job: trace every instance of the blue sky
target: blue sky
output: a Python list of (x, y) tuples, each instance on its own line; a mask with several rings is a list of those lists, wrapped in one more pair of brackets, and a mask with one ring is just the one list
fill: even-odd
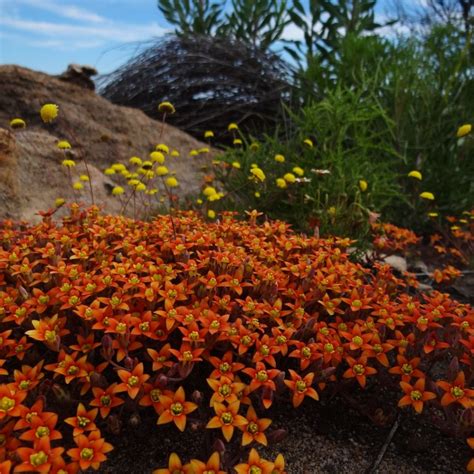
[[(123, 63), (132, 55), (138, 43), (166, 33), (170, 28), (160, 13), (156, 5), (156, 0), (0, 0), (0, 64), (17, 64), (54, 74), (64, 71), (69, 63), (87, 64), (96, 67), (100, 73), (107, 73)], [(381, 15), (388, 0), (380, 0), (376, 8)], [(290, 27), (285, 33), (286, 38), (292, 38), (298, 33)]]

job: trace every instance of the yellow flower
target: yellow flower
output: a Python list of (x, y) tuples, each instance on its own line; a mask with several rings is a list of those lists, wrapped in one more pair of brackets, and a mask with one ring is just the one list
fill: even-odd
[(145, 174), (144, 175), (147, 179), (151, 180), (155, 175), (154, 171), (150, 170), (147, 170)]
[(260, 149), (260, 144), (256, 142), (252, 142), (254, 143), (251, 143), (249, 147), (251, 151), (258, 151), (259, 147)]
[(297, 175), (301, 177), (304, 175), (304, 170), (302, 168), (298, 167), (294, 167), (292, 171)]
[(26, 123), (23, 119), (19, 118), (15, 118), (10, 121), (10, 127), (14, 129), (21, 129), (26, 127)]
[(411, 177), (417, 179), (421, 181), (422, 180), (422, 176), (421, 172), (417, 171), (418, 170), (414, 170), (408, 173), (408, 177)]
[(55, 104), (50, 104), (50, 103), (42, 106), (40, 110), (40, 115), (43, 121), (43, 122), (47, 123), (52, 121), (57, 117), (58, 113), (58, 106)]
[(142, 169), (146, 170), (150, 170), (153, 166), (153, 162), (148, 160), (142, 163)]
[(137, 157), (138, 156), (134, 156), (129, 159), (130, 164), (138, 166), (142, 165), (142, 161), (141, 158)]
[(212, 166), (213, 165), (217, 166), (221, 164), (223, 162), (220, 160), (213, 160), (212, 162)]
[(159, 166), (156, 168), (156, 172), (157, 176), (164, 176), (170, 172), (166, 166)]
[(174, 157), (179, 157), (180, 155), (180, 154), (177, 150), (173, 150), (171, 153), (171, 156)]
[(166, 101), (165, 102), (161, 102), (158, 106), (158, 109), (160, 113), (169, 114), (174, 114), (175, 112), (175, 108), (170, 102)]
[(238, 126), (236, 123), (230, 123), (228, 126), (228, 131), (237, 130), (238, 130), (239, 127)]
[(260, 198), (261, 196), (260, 192), (256, 191), (254, 194), (254, 195), (256, 198)]
[(194, 156), (198, 156), (199, 152), (198, 151), (193, 149), (194, 150), (191, 150), (189, 154), (194, 157)]
[(169, 154), (169, 147), (167, 145), (163, 144), (158, 144), (157, 146), (156, 144), (155, 150), (158, 151), (162, 152), (166, 154)]
[(213, 131), (209, 130), (208, 130), (204, 132), (204, 137), (205, 139), (209, 138), (213, 138), (214, 136), (214, 135)]
[(214, 187), (208, 186), (203, 190), (203, 194), (207, 197), (208, 197), (217, 193), (216, 189)]
[(196, 200), (197, 205), (198, 204), (199, 205), (203, 204), (203, 200), (199, 198)]
[(137, 191), (142, 191), (146, 190), (146, 186), (145, 184), (140, 182), (140, 184), (139, 182), (135, 188)]
[(200, 148), (198, 151), (199, 154), (202, 154), (209, 153), (209, 148), (207, 147), (202, 147), (204, 148)]
[(128, 180), (128, 184), (133, 187), (137, 186), (140, 182), (138, 179), (134, 178)]
[(71, 148), (71, 146), (69, 142), (65, 140), (62, 140), (57, 143), (57, 148), (64, 150), (72, 149)]
[(296, 178), (294, 174), (292, 173), (286, 173), (283, 177), (286, 182), (290, 183), (294, 183), (296, 182)]
[(233, 145), (236, 146), (241, 146), (243, 143), (241, 139), (239, 138), (235, 138), (233, 141)]
[(222, 196), (221, 193), (215, 193), (217, 194), (213, 194), (207, 197), (208, 201), (212, 202), (221, 199)]
[(256, 168), (259, 166), (255, 163), (252, 163), (250, 166), (251, 169)]
[(467, 135), (471, 132), (472, 128), (472, 125), (470, 124), (465, 124), (461, 126), (460, 126), (457, 131), (457, 137), (460, 138), (461, 138)]
[(82, 190), (84, 187), (82, 183), (80, 182), (76, 182), (73, 184), (73, 188), (76, 190)]
[(116, 196), (119, 195), (123, 194), (125, 191), (123, 187), (119, 186), (115, 186), (112, 190), (112, 195)]
[(165, 161), (165, 157), (163, 153), (159, 151), (152, 151), (149, 156), (152, 162), (157, 162), (155, 163), (163, 164)]
[(285, 157), (283, 155), (279, 154), (277, 154), (276, 156), (275, 154), (274, 160), (280, 163), (286, 162), (285, 161)]
[(166, 178), (165, 182), (167, 186), (172, 187), (177, 187), (179, 184), (178, 180), (175, 177), (171, 176), (167, 178)]
[(336, 207), (332, 206), (330, 207), (329, 207), (327, 211), (329, 215), (333, 216), (335, 215), (337, 211)]
[(213, 219), (217, 218), (216, 217), (216, 214), (214, 210), (210, 209), (209, 209), (207, 213), (208, 218)]
[(368, 185), (367, 181), (363, 180), (359, 180), (359, 187), (362, 192), (365, 192), (367, 190), (368, 186)]
[(255, 177), (260, 181), (263, 182), (266, 178), (264, 171), (257, 167), (250, 169), (251, 174)]
[(131, 178), (132, 177), (132, 173), (131, 173), (127, 170), (124, 170), (120, 171), (120, 174), (126, 178), (127, 179)]
[(120, 163), (116, 163), (111, 166), (111, 167), (114, 171), (121, 172), (126, 170), (126, 166), (124, 164)]
[(285, 179), (281, 178), (277, 178), (276, 180), (276, 184), (279, 188), (283, 189), (287, 187), (287, 183), (286, 183)]
[(440, 215), (436, 212), (430, 212), (426, 215), (428, 215), (428, 217), (433, 218), (435, 218), (439, 216)]
[(76, 164), (74, 160), (66, 159), (62, 161), (62, 165), (66, 167), (71, 168), (75, 166)]
[(80, 175), (80, 178), (79, 179), (84, 182), (88, 182), (89, 181), (89, 177), (86, 175)]
[(65, 204), (65, 199), (61, 198), (56, 198), (55, 201), (55, 205), (56, 207), (60, 207)]
[(235, 169), (239, 169), (241, 168), (241, 164), (238, 162), (236, 161), (232, 163), (232, 167), (237, 168)]
[(423, 192), (420, 194), (420, 198), (428, 200), (434, 200), (435, 198), (433, 193), (429, 192)]
[(308, 138), (303, 141), (303, 143), (307, 146), (309, 147), (307, 148), (313, 148), (314, 146), (314, 145), (311, 139)]

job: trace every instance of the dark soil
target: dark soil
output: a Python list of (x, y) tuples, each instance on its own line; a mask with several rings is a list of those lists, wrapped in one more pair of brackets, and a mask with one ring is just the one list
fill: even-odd
[[(457, 439), (447, 436), (431, 425), (426, 415), (415, 416), (411, 410), (392, 410), (379, 416), (379, 427), (358, 409), (353, 408), (354, 404), (365, 407), (363, 399), (347, 401), (338, 396), (329, 401), (315, 402), (308, 400), (298, 410), (279, 402), (279, 409), (271, 409), (264, 415), (274, 420), (267, 433), (276, 429), (285, 429), (288, 433), (285, 439), (266, 448), (258, 447), (260, 454), (271, 460), (280, 452), (285, 458), (289, 474), (338, 473), (368, 473), (386, 440), (395, 420), (399, 416), (398, 428), (376, 473), (464, 473), (470, 454), (464, 439)], [(109, 461), (101, 466), (100, 472), (114, 474), (127, 473), (134, 474), (151, 473), (154, 469), (167, 466), (168, 455), (174, 450), (185, 463), (194, 457), (207, 460), (212, 442), (218, 434), (218, 430), (200, 430), (193, 432), (188, 429), (182, 434), (172, 425), (156, 426), (156, 416), (141, 420), (140, 428), (127, 428), (121, 436), (106, 437), (116, 448), (109, 454)], [(239, 456), (240, 432), (236, 432), (226, 455), (230, 457)], [(364, 395), (358, 389), (353, 396)], [(385, 399), (381, 405), (387, 407)]]

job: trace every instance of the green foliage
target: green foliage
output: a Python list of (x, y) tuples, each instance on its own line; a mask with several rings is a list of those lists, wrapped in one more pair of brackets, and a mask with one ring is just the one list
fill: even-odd
[[(218, 176), (232, 192), (228, 195), (230, 202), (235, 202), (246, 208), (256, 207), (271, 217), (279, 217), (306, 231), (318, 224), (323, 235), (334, 234), (362, 237), (367, 233), (369, 212), (386, 210), (394, 201), (403, 200), (398, 178), (399, 155), (391, 145), (394, 124), (374, 98), (359, 91), (344, 90), (339, 88), (328, 94), (323, 101), (305, 107), (297, 114), (291, 114), (295, 127), (289, 139), (283, 140), (277, 135), (265, 139), (258, 151), (230, 150), (224, 160), (230, 163), (237, 161), (241, 162), (241, 169), (222, 173)], [(305, 173), (300, 182), (290, 184), (284, 189), (277, 188), (276, 179), (292, 171), (295, 166), (301, 167)], [(248, 179), (253, 162), (265, 172), (266, 180), (262, 183), (256, 183)], [(364, 193), (359, 186), (360, 179), (368, 182), (368, 188)], [(285, 155), (285, 163), (275, 162), (275, 154)], [(303, 143), (309, 136), (315, 145), (311, 149)], [(255, 191), (260, 192), (260, 198), (255, 198)]]
[(158, 0), (158, 7), (168, 22), (175, 26), (175, 33), (179, 35), (193, 34), (202, 35), (209, 35), (214, 34), (219, 27), (222, 26), (222, 14), (225, 1), (202, 0)]

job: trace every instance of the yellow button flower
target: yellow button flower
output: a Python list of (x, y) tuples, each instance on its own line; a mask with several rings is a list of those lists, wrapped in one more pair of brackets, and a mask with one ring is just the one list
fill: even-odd
[(429, 212), (428, 215), (428, 217), (433, 218), (435, 218), (439, 216), (440, 215), (436, 212)]
[(359, 187), (362, 192), (365, 192), (367, 190), (368, 186), (368, 185), (367, 181), (363, 180), (359, 180)]
[(422, 176), (421, 172), (417, 171), (418, 170), (414, 170), (408, 173), (408, 177), (411, 177), (417, 179), (421, 181), (422, 180)]
[(125, 191), (123, 187), (119, 186), (115, 186), (112, 190), (112, 194), (115, 196), (119, 195), (124, 194)]
[(175, 108), (170, 102), (166, 101), (165, 102), (161, 102), (158, 106), (158, 109), (160, 113), (169, 114), (174, 114), (175, 112)]
[(261, 196), (260, 192), (256, 191), (254, 194), (254, 195), (256, 198), (260, 198)]
[(63, 198), (56, 198), (55, 201), (55, 205), (56, 207), (60, 207), (65, 204), (65, 199)]
[(126, 166), (124, 164), (120, 163), (116, 163), (112, 165), (111, 168), (116, 171), (119, 172), (126, 170)]
[(158, 151), (163, 152), (161, 153), (169, 154), (169, 147), (165, 144), (158, 144), (157, 146), (156, 144), (155, 150)]
[(82, 183), (80, 182), (76, 182), (73, 184), (73, 188), (76, 190), (82, 190), (84, 187)]
[(236, 146), (241, 146), (243, 143), (241, 139), (239, 138), (235, 138), (233, 141), (233, 145)]
[(286, 173), (283, 177), (286, 182), (290, 183), (294, 183), (296, 182), (296, 178), (294, 174), (292, 173)]
[(277, 154), (276, 156), (275, 154), (274, 160), (280, 163), (286, 162), (285, 161), (285, 157), (283, 155), (279, 154)]
[(303, 141), (303, 143), (309, 148), (313, 148), (314, 146), (314, 145), (311, 139), (308, 138)]
[(249, 147), (251, 151), (258, 151), (259, 147), (260, 149), (260, 144), (256, 142), (252, 142), (254, 143), (251, 143)]
[(138, 166), (142, 165), (142, 161), (141, 158), (137, 157), (138, 156), (134, 156), (129, 159), (130, 164)]
[(232, 163), (232, 167), (237, 168), (235, 169), (239, 169), (241, 168), (241, 164), (238, 162), (236, 161)]
[(40, 110), (40, 115), (43, 121), (43, 122), (47, 123), (52, 121), (57, 117), (58, 113), (58, 105), (49, 103), (42, 106)]
[(435, 198), (434, 194), (430, 192), (423, 192), (420, 194), (420, 198), (428, 200), (434, 200)]
[(180, 154), (177, 150), (173, 150), (171, 153), (171, 156), (174, 157), (179, 157), (180, 155)]
[(189, 154), (190, 154), (190, 156), (194, 157), (199, 155), (199, 154), (198, 150), (192, 149), (194, 150), (191, 150)]
[(76, 164), (74, 160), (66, 159), (62, 161), (62, 165), (68, 168), (71, 168), (75, 166)]
[(175, 187), (179, 186), (179, 182), (178, 181), (175, 177), (171, 176), (167, 178), (166, 178), (165, 182), (168, 187)]
[(264, 171), (257, 167), (250, 169), (251, 174), (255, 177), (260, 181), (263, 182), (266, 178)]
[(461, 126), (460, 126), (457, 131), (457, 137), (460, 138), (461, 138), (471, 133), (472, 129), (472, 125), (470, 124), (465, 124)]
[(302, 168), (298, 167), (294, 167), (292, 171), (298, 176), (302, 177), (304, 174), (304, 170)]
[(215, 188), (211, 186), (207, 186), (203, 191), (203, 194), (208, 197), (217, 193), (216, 189)]
[(163, 164), (165, 161), (165, 157), (163, 153), (159, 151), (154, 151), (150, 153), (149, 156), (152, 162), (157, 162), (155, 163)]
[(283, 189), (287, 187), (287, 183), (286, 183), (285, 179), (281, 178), (277, 178), (276, 180), (276, 184), (279, 188)]
[(208, 210), (207, 214), (208, 218), (213, 219), (217, 218), (216, 217), (216, 214), (214, 210), (210, 209), (211, 210)]
[(87, 182), (89, 181), (89, 179), (88, 175), (80, 175), (80, 181)]
[(169, 172), (168, 168), (165, 166), (159, 166), (156, 168), (156, 172), (157, 176), (164, 176), (168, 174)]
[(14, 129), (21, 129), (26, 127), (26, 123), (23, 119), (19, 118), (15, 118), (10, 121), (10, 127)]
[(238, 126), (236, 123), (230, 123), (228, 126), (228, 131), (237, 130), (238, 130), (239, 127)]
[(215, 137), (214, 136), (214, 135), (213, 131), (209, 130), (206, 130), (204, 133), (204, 138), (206, 139)]
[(58, 140), (57, 147), (59, 149), (66, 150), (71, 149), (71, 147), (70, 143), (66, 140), (60, 140), (59, 142)]

